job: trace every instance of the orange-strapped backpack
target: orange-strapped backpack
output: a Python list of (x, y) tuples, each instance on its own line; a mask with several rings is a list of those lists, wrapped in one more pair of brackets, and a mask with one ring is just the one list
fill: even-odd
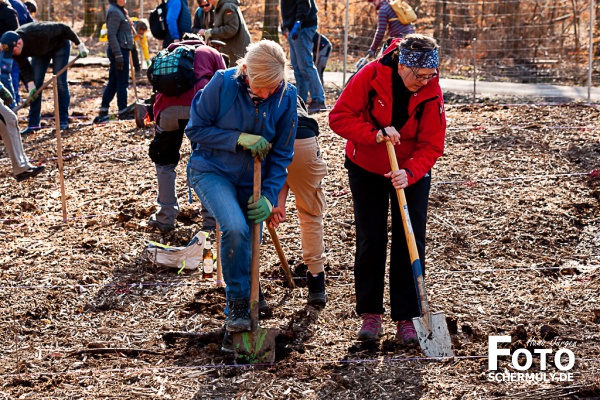
[(402, 0), (390, 0), (389, 4), (395, 13), (398, 18), (393, 18), (388, 21), (397, 20), (403, 25), (407, 25), (417, 20), (416, 14), (411, 6), (406, 2)]

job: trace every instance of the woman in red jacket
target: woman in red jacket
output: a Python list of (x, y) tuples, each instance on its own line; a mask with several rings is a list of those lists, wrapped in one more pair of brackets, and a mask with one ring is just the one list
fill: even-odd
[[(424, 267), (427, 207), (431, 180), (431, 169), (443, 152), (446, 125), (442, 93), (438, 78), (438, 46), (434, 38), (418, 34), (411, 34), (392, 43), (382, 57), (363, 67), (349, 82), (329, 115), (330, 129), (347, 139), (345, 164), (353, 197), (356, 227), (355, 286), (357, 303), (356, 310), (363, 320), (357, 340), (376, 340), (383, 334), (382, 325), (385, 269), (388, 238), (387, 226), (389, 205), (391, 200), (392, 236), (389, 277), (390, 289), (391, 317), (397, 324), (397, 338), (405, 343), (417, 342), (417, 336), (411, 319), (420, 315), (418, 298), (413, 279), (410, 258), (395, 189), (405, 189), (409, 212), (421, 262)], [(394, 146), (400, 169), (392, 174), (384, 141), (391, 141)]]

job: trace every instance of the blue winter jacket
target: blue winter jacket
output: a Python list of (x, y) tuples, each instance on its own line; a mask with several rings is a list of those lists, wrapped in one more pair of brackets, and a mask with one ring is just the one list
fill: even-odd
[(253, 103), (240, 77), (234, 78), (236, 68), (218, 71), (204, 89), (196, 94), (192, 102), (189, 122), (184, 132), (192, 142), (194, 150), (189, 161), (189, 166), (192, 171), (203, 172), (215, 172), (222, 175), (239, 186), (253, 187), (253, 158), (250, 152), (237, 145), (238, 138), (242, 132), (262, 136), (273, 145), (262, 165), (262, 183), (261, 192), (276, 208), (278, 195), (287, 177), (287, 167), (292, 160), (297, 126), (296, 87), (288, 83), (281, 89), (257, 105)]
[(169, 0), (167, 3), (167, 11), (166, 22), (168, 30), (168, 34), (165, 40), (168, 44), (172, 43), (175, 39), (181, 40), (184, 34), (191, 32), (192, 24), (191, 14), (187, 2), (183, 0)]

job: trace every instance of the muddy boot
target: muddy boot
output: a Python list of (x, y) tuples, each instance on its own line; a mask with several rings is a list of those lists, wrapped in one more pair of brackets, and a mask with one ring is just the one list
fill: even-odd
[(307, 271), (308, 289), (309, 289), (308, 300), (309, 305), (324, 307), (326, 304), (327, 297), (325, 289), (325, 276), (324, 272), (320, 272), (315, 278), (310, 271)]
[(226, 321), (226, 330), (229, 332), (246, 332), (251, 330), (251, 321), (249, 311), (249, 301), (248, 299), (233, 301), (235, 300), (228, 300), (228, 315)]

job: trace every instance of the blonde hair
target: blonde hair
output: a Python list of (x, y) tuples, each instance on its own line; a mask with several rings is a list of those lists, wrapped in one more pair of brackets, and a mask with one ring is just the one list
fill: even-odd
[(243, 74), (243, 66), (245, 65), (249, 83), (256, 87), (265, 88), (276, 86), (282, 81), (286, 82), (286, 76), (288, 67), (288, 63), (284, 52), (281, 46), (272, 40), (262, 40), (258, 42), (252, 43), (247, 47), (247, 51), (245, 56), (237, 61), (237, 70), (235, 74), (236, 77)]

